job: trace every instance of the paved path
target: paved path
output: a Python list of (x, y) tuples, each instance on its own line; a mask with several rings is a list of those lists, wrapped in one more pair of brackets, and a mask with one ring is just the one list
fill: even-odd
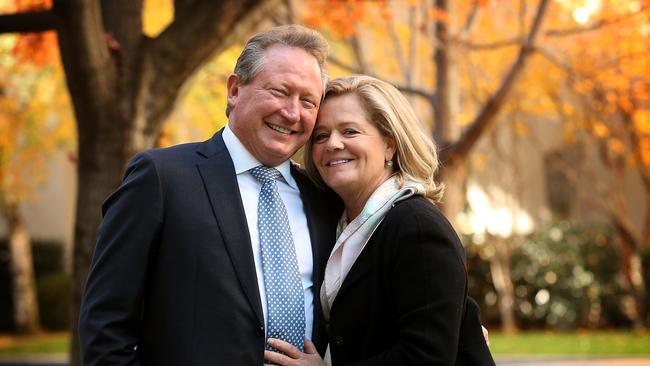
[[(617, 358), (595, 359), (563, 358), (536, 358), (519, 357), (515, 358), (498, 358), (496, 361), (497, 366), (650, 366), (650, 358)], [(56, 355), (54, 356), (46, 356), (22, 358), (10, 359), (4, 359), (0, 358), (0, 366), (67, 366), (67, 358), (63, 355)]]
[(650, 366), (650, 358), (611, 358), (591, 359), (569, 358), (525, 358), (502, 358), (496, 360), (497, 366)]

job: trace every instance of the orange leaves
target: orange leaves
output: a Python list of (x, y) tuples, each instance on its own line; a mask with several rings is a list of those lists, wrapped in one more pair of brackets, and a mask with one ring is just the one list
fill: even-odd
[(609, 129), (604, 123), (600, 122), (595, 122), (592, 128), (593, 132), (594, 135), (599, 138), (602, 139), (606, 138), (610, 136), (610, 133)]
[(14, 0), (15, 5), (17, 10), (20, 11), (41, 10), (46, 9), (50, 9), (52, 6), (53, 0)]
[[(366, 2), (362, 0), (309, 0), (304, 3), (308, 11), (303, 22), (308, 26), (314, 28), (319, 28), (328, 27), (337, 37), (350, 37), (356, 33), (355, 27), (356, 23), (361, 22), (366, 18), (367, 9)], [(385, 20), (392, 15), (385, 5), (385, 0), (373, 2), (373, 4), (382, 8), (382, 16)]]
[(641, 109), (636, 111), (633, 116), (634, 127), (639, 134), (648, 135), (650, 136), (650, 111)]
[(622, 156), (625, 152), (627, 149), (626, 145), (624, 142), (617, 138), (612, 138), (607, 141), (607, 143), (608, 147), (613, 154), (617, 156)]
[(63, 81), (63, 72), (55, 60), (41, 60), (47, 66), (35, 66), (34, 58), (24, 62), (10, 51), (16, 50), (16, 45), (28, 38), (11, 36), (9, 41), (0, 43), (0, 107), (0, 168), (0, 197), (9, 203), (17, 203), (30, 199), (35, 189), (46, 178), (45, 174), (47, 170), (43, 168), (53, 150), (60, 147), (70, 148), (75, 131), (68, 98)]
[(31, 33), (17, 36), (17, 40), (12, 52), (19, 63), (32, 63), (37, 66), (41, 66), (52, 63), (58, 56), (58, 46), (56, 34), (53, 30), (48, 32), (36, 33)]
[(642, 138), (639, 142), (639, 153), (640, 159), (642, 164), (646, 166), (650, 166), (650, 137), (644, 137), (646, 138)]
[(429, 12), (429, 17), (435, 21), (439, 21), (444, 23), (448, 23), (449, 21), (449, 14), (440, 8), (434, 7)]
[[(41, 66), (51, 63), (57, 56), (58, 45), (55, 31), (50, 32), (30, 33), (19, 35), (17, 37), (17, 41), (12, 51), (13, 54), (19, 63), (32, 63), (37, 66)], [(15, 11), (22, 12), (48, 9), (52, 7), (52, 0), (15, 0)]]

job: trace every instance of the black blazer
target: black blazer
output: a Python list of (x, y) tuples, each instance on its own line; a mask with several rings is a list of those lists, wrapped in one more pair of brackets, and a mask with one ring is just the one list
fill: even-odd
[[(249, 234), (232, 161), (219, 131), (211, 140), (140, 153), (129, 163), (122, 185), (104, 202), (102, 222), (81, 309), (80, 336), (84, 365), (259, 365), (263, 364), (264, 338), (264, 322)], [(334, 228), (339, 214), (330, 205), (338, 202), (315, 189), (303, 173), (292, 167), (292, 173), (300, 188), (312, 241), (314, 290), (317, 300), (325, 264), (334, 241)], [(315, 301), (313, 339), (322, 353), (325, 345), (320, 303)]]
[[(479, 365), (494, 365), (487, 347), (463, 349), (485, 341), (475, 339), (477, 332), (481, 333), (477, 307), (466, 307), (467, 295), (467, 279), (464, 250), (453, 228), (435, 206), (422, 197), (413, 197), (396, 204), (378, 227), (346, 277), (332, 305), (328, 332), (333, 366), (390, 365), (401, 366), (432, 365), (451, 366), (456, 364)], [(468, 340), (461, 345), (461, 331), (463, 323), (472, 331)], [(461, 360), (484, 359), (479, 363), (465, 363)], [(473, 314), (468, 317), (464, 314), (471, 310)], [(469, 354), (458, 358), (458, 353)]]

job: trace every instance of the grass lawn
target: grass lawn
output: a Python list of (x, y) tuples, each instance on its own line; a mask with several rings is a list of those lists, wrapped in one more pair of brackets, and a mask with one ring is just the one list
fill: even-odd
[[(546, 332), (524, 332), (514, 335), (504, 335), (492, 330), (490, 334), (491, 350), (495, 357), (500, 357), (516, 355), (559, 355), (574, 356), (599, 355), (627, 356), (650, 355), (650, 332), (581, 332), (568, 333)], [(47, 333), (35, 336), (21, 337), (6, 335), (0, 335), (0, 357), (10, 357), (39, 354), (67, 353), (69, 345), (68, 333)]]
[(42, 354), (67, 353), (69, 345), (69, 337), (68, 333), (61, 332), (57, 333), (47, 333), (31, 336), (0, 335), (0, 357), (9, 357), (29, 355)]
[(569, 333), (547, 332), (524, 332), (514, 335), (506, 335), (495, 332), (490, 332), (490, 348), (495, 357), (515, 355), (566, 355), (570, 356), (603, 355), (629, 356), (650, 355), (650, 332), (631, 332), (611, 331), (585, 332), (578, 331)]

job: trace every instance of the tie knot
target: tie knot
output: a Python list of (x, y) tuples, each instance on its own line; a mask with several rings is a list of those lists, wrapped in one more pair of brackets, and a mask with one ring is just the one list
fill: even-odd
[(268, 182), (273, 181), (281, 177), (280, 173), (277, 169), (264, 166), (258, 166), (249, 170), (249, 171), (253, 177), (254, 177), (263, 184)]

